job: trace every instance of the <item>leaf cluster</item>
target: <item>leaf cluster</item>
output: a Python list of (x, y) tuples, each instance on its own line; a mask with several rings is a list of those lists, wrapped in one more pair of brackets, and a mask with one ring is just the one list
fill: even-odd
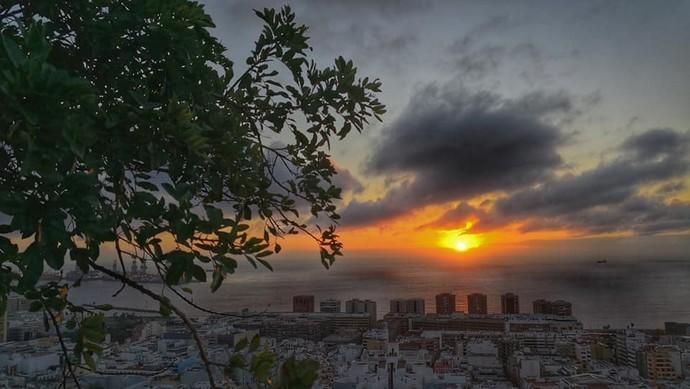
[(259, 386), (277, 389), (306, 389), (311, 388), (318, 378), (318, 373), (320, 366), (317, 361), (310, 359), (296, 359), (293, 355), (279, 363), (277, 356), (268, 350), (260, 350), (261, 340), (257, 334), (250, 340), (243, 338), (235, 345), (229, 356), (227, 365), (225, 367), (225, 374), (230, 377), (234, 377), (236, 370), (244, 370), (250, 373)]

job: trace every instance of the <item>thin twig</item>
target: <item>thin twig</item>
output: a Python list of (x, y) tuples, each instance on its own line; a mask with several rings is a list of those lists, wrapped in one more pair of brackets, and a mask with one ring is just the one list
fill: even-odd
[[(116, 237), (115, 242), (116, 251), (120, 262), (123, 274), (124, 275), (126, 276), (126, 270), (123, 257), (122, 256), (122, 251), (120, 247), (119, 241), (119, 237)], [(122, 282), (120, 287), (111, 297), (115, 297), (119, 295), (125, 288), (126, 284)]]
[[(78, 380), (74, 371), (73, 366), (70, 360), (67, 348), (64, 342), (63, 337), (58, 325), (56, 318), (50, 309), (44, 306), (44, 309), (48, 314), (52, 322), (59, 340), (65, 359), (66, 364), (70, 374), (77, 388), (81, 389), (81, 386)], [(64, 381), (64, 374), (63, 376), (63, 382), (66, 388), (66, 384)]]

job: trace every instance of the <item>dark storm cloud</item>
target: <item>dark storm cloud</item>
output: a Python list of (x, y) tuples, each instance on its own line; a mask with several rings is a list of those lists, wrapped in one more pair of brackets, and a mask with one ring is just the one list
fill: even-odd
[(690, 136), (686, 133), (680, 133), (669, 129), (666, 128), (662, 129), (653, 129), (639, 135), (631, 137), (622, 145), (626, 150), (636, 152), (640, 158), (655, 158), (660, 155), (676, 155), (678, 158), (683, 156), (678, 154), (687, 153), (690, 142)]
[(577, 175), (567, 175), (541, 183), (533, 188), (522, 189), (496, 201), (491, 210), (479, 209), (463, 204), (448, 212), (431, 225), (442, 227), (462, 227), (467, 219), (479, 218), (478, 231), (500, 227), (513, 223), (521, 224), (520, 229), (524, 232), (544, 230), (574, 230), (589, 234), (629, 231), (639, 234), (652, 234), (690, 229), (690, 204), (643, 197), (639, 190), (646, 185), (681, 177), (690, 172), (690, 135), (669, 129), (653, 129), (629, 138), (619, 147), (620, 155), (614, 160)]
[(580, 231), (587, 234), (597, 234), (617, 232), (632, 232), (642, 235), (648, 235), (676, 231), (682, 231), (690, 229), (690, 204), (678, 203), (667, 204), (662, 201), (637, 197), (631, 197), (620, 203), (603, 206), (594, 206), (575, 213), (568, 213), (533, 219), (521, 226), (521, 231), (526, 232), (550, 229), (569, 230)]
[(474, 94), (430, 86), (418, 93), (411, 101), (406, 111), (385, 131), (383, 140), (375, 149), (367, 165), (368, 173), (391, 176), (409, 176), (399, 187), (390, 190), (380, 200), (365, 202), (352, 202), (342, 213), (344, 223), (351, 225), (364, 224), (401, 215), (411, 209), (458, 199), (469, 198), (480, 194), (517, 189), (549, 178), (554, 170), (563, 164), (555, 148), (565, 139), (560, 130), (544, 119), (548, 115), (571, 112), (573, 105), (562, 92), (552, 96), (542, 92), (526, 95), (521, 99), (508, 100), (489, 93)]
[[(532, 94), (517, 100), (504, 100), (490, 93), (471, 94), (445, 91), (429, 86), (414, 98), (403, 115), (385, 131), (385, 139), (375, 150), (368, 166), (370, 172), (379, 173), (426, 172), (425, 176), (439, 174), (451, 181), (470, 185), (456, 189), (471, 194), (486, 192), (495, 188), (510, 187), (533, 181), (562, 162), (554, 149), (563, 140), (559, 130), (541, 120), (542, 116), (550, 112), (570, 110), (570, 104), (561, 104), (560, 95), (553, 99), (554, 104), (543, 104), (548, 98), (535, 99)], [(492, 176), (490, 183), (480, 176), (487, 174)], [(426, 182), (434, 187), (440, 183)]]
[(622, 156), (612, 162), (604, 164), (578, 175), (569, 175), (543, 184), (538, 187), (523, 190), (497, 202), (497, 209), (503, 214), (519, 216), (537, 215), (548, 216), (566, 213), (575, 213), (588, 208), (605, 205), (611, 205), (624, 201), (636, 193), (641, 185), (663, 181), (686, 174), (690, 169), (690, 162), (688, 158), (688, 135), (668, 129), (654, 129), (628, 139), (621, 146)]
[(540, 90), (525, 94), (520, 99), (505, 101), (505, 107), (513, 111), (520, 112), (525, 112), (536, 117), (540, 117), (556, 113), (558, 114), (569, 113), (577, 113), (573, 97), (564, 91), (550, 92)]

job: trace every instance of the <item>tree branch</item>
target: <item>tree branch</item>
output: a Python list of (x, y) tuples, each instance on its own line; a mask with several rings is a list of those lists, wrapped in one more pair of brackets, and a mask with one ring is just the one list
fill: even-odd
[[(49, 316), (54, 327), (59, 340), (59, 342), (65, 358), (66, 365), (73, 380), (77, 388), (82, 389), (78, 379), (75, 374), (73, 366), (70, 360), (67, 348), (64, 342), (64, 340), (55, 316), (48, 308), (44, 306), (44, 310)], [(63, 376), (63, 383), (66, 388), (66, 384), (64, 381), (64, 374)]]
[(220, 312), (209, 309), (199, 305), (194, 302), (178, 290), (171, 285), (168, 285), (165, 281), (165, 277), (160, 268), (158, 263), (156, 261), (155, 265), (158, 273), (165, 286), (175, 294), (181, 299), (189, 305), (203, 312), (215, 315), (227, 317), (238, 318), (247, 318), (263, 316), (266, 314), (266, 311), (254, 314), (248, 315), (242, 315), (227, 313)]
[[(116, 237), (115, 241), (115, 245), (117, 254), (122, 270), (122, 274), (126, 277), (126, 269), (119, 242), (119, 237)], [(126, 285), (123, 281), (120, 287), (111, 297), (115, 297), (119, 295), (124, 289)]]
[(93, 268), (121, 281), (130, 287), (149, 297), (165, 306), (172, 311), (183, 321), (185, 325), (191, 332), (198, 349), (200, 358), (201, 358), (206, 370), (211, 388), (220, 388), (216, 384), (213, 375), (210, 361), (197, 330), (194, 328), (193, 324), (185, 314), (181, 310), (171, 303), (165, 298), (153, 292), (136, 282), (130, 279), (125, 276), (104, 267), (92, 261), (89, 263)]

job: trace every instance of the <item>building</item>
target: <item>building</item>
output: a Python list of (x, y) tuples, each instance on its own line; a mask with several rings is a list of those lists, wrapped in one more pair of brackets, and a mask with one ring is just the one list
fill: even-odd
[(280, 341), (286, 339), (297, 338), (315, 341), (321, 341), (329, 332), (324, 323), (316, 320), (300, 319), (294, 319), (290, 320), (283, 318), (277, 318), (264, 322), (260, 330), (260, 337), (272, 338)]
[(570, 302), (562, 300), (557, 300), (553, 302), (552, 303), (552, 314), (560, 316), (572, 316), (572, 305)]
[(340, 313), (341, 311), (341, 302), (340, 300), (332, 299), (328, 299), (320, 301), (320, 312), (329, 313)]
[(344, 330), (356, 330), (362, 332), (369, 330), (371, 328), (372, 324), (370, 315), (366, 314), (358, 314), (354, 313), (350, 314), (345, 314), (342, 313), (338, 314), (331, 314), (322, 319), (327, 330), (332, 333), (342, 332)]
[(611, 378), (601, 375), (589, 373), (583, 373), (561, 378), (559, 387), (563, 389), (603, 388), (614, 389), (626, 389), (632, 387), (624, 382), (619, 382)]
[(456, 312), (456, 295), (449, 293), (443, 293), (435, 296), (436, 304), (436, 313), (440, 315), (448, 315)]
[(632, 367), (636, 367), (637, 363), (637, 353), (647, 342), (647, 337), (643, 332), (629, 329), (616, 332), (614, 355), (615, 362), (619, 365)]
[(540, 299), (533, 301), (533, 312), (536, 314), (546, 314), (562, 316), (572, 316), (572, 303), (562, 300), (551, 301)]
[(365, 349), (371, 351), (381, 351), (385, 350), (388, 338), (388, 334), (386, 330), (378, 329), (371, 329), (363, 334), (362, 339), (362, 344)]
[(525, 355), (521, 352), (517, 352), (509, 358), (507, 365), (507, 369), (511, 379), (515, 382), (519, 382), (523, 380), (540, 378), (542, 375), (542, 364), (541, 359), (537, 356), (529, 355)]
[(407, 307), (406, 300), (402, 299), (395, 299), (390, 301), (390, 308), (389, 312), (392, 313), (407, 313)]
[(665, 331), (667, 335), (686, 336), (690, 336), (690, 323), (669, 322), (665, 322)]
[(314, 312), (314, 295), (299, 295), (293, 297), (293, 312), (304, 313), (309, 313)]
[(519, 302), (519, 296), (513, 293), (506, 293), (501, 296), (501, 312), (504, 314), (516, 314), (520, 313)]
[(546, 317), (538, 315), (512, 315), (506, 320), (508, 331), (510, 332), (521, 333), (525, 332), (540, 333), (572, 331), (577, 331), (582, 329), (582, 323), (573, 317), (567, 316), (564, 317), (551, 315)]
[(487, 303), (487, 295), (479, 293), (474, 293), (467, 296), (468, 313), (473, 314), (488, 314)]
[(439, 317), (425, 316), (410, 319), (411, 329), (422, 331), (470, 331), (493, 332), (505, 333), (506, 325), (506, 321), (501, 317), (481, 317), (483, 318), (461, 316), (457, 317), (452, 316), (446, 317)]
[(392, 342), (396, 341), (398, 337), (407, 334), (410, 329), (410, 322), (409, 318), (399, 314), (389, 313), (383, 316), (383, 321), (388, 332), (388, 340)]
[(547, 300), (542, 299), (538, 299), (538, 300), (533, 301), (533, 313), (536, 314), (551, 314), (552, 307), (551, 306), (551, 302)]
[(377, 316), (377, 306), (375, 301), (369, 300), (352, 299), (347, 301), (345, 305), (345, 313), (358, 314), (366, 313), (370, 315), (372, 325), (376, 322)]
[(679, 348), (675, 346), (665, 345), (647, 345), (638, 351), (637, 356), (637, 364), (641, 375), (645, 378), (657, 381), (665, 381), (681, 379), (683, 375), (682, 371), (681, 356), (681, 352)]
[(10, 294), (7, 299), (6, 311), (10, 315), (20, 312), (28, 312), (30, 307), (30, 301), (23, 296), (14, 294)]
[(421, 315), (425, 314), (425, 304), (424, 299), (418, 298), (414, 298), (412, 299), (395, 299), (390, 301), (390, 313), (401, 314), (412, 314)]

